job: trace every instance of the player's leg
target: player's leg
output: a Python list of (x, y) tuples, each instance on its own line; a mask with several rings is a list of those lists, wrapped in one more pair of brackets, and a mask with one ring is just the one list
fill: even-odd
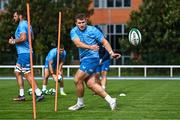
[(35, 99), (38, 101), (40, 101), (44, 99), (44, 95), (43, 97), (42, 92), (38, 87), (37, 83), (34, 79), (31, 73), (30, 68), (30, 57), (29, 53), (25, 53), (23, 54), (22, 55), (22, 63), (23, 63), (21, 67), (22, 67), (22, 71), (24, 74), (24, 76), (27, 80), (31, 87), (32, 87), (32, 80), (34, 80), (34, 84), (35, 92), (37, 98)]
[[(78, 70), (75, 76), (75, 81), (77, 92), (78, 99), (79, 99), (77, 103), (76, 105), (70, 107), (69, 110), (77, 110), (85, 106), (80, 107), (82, 106), (79, 105), (80, 104), (84, 105), (83, 97), (84, 95), (84, 88), (83, 81), (85, 81), (87, 85), (91, 90), (95, 92), (102, 97), (106, 99), (105, 100), (109, 103), (112, 110), (114, 110), (116, 106), (116, 100), (115, 98), (111, 98), (99, 84), (95, 82), (95, 72), (97, 67), (99, 63), (99, 59), (87, 59), (83, 61), (81, 61), (80, 70)], [(78, 104), (78, 103), (79, 101), (79, 104)]]
[(18, 97), (17, 97), (12, 100), (19, 101), (24, 101), (25, 100), (24, 91), (24, 82), (22, 78), (21, 72), (22, 70), (19, 64), (16, 64), (16, 66), (14, 72), (16, 77), (17, 83), (19, 87), (19, 93)]
[(95, 81), (99, 84), (101, 85), (100, 77), (101, 69), (101, 65), (97, 65), (99, 66), (96, 68)]
[(93, 91), (100, 96), (104, 98), (107, 94), (102, 88), (95, 80), (96, 80), (95, 76), (97, 75), (93, 74), (91, 75), (85, 80), (87, 87), (91, 89)]
[(33, 79), (32, 75), (30, 71), (26, 71), (25, 73), (24, 71), (24, 76), (27, 80), (31, 87), (32, 87), (32, 80), (34, 80), (34, 84), (35, 91), (36, 97), (36, 101), (40, 101), (44, 99), (44, 95), (43, 97), (42, 92), (38, 87), (37, 82)]
[(50, 75), (48, 68), (45, 67), (44, 70), (43, 81), (42, 88), (42, 92), (43, 94), (47, 94), (47, 89), (48, 79)]
[(99, 84), (95, 82), (95, 75), (91, 75), (90, 77), (86, 79), (86, 83), (88, 87), (89, 88), (93, 91), (97, 93), (95, 94), (97, 94), (106, 100), (109, 104), (111, 108), (111, 110), (114, 110), (116, 106), (116, 98), (112, 98)]
[(106, 88), (107, 80), (107, 72), (109, 69), (110, 64), (110, 60), (105, 60), (107, 61), (104, 61), (101, 67), (101, 77), (102, 77), (101, 81), (101, 85), (104, 90)]
[(94, 61), (90, 64), (88, 63), (90, 66), (89, 65), (90, 70), (95, 70), (91, 72), (89, 77), (85, 80), (87, 85), (91, 90), (95, 92), (100, 96), (106, 100), (109, 104), (112, 110), (114, 110), (116, 106), (116, 99), (111, 97), (99, 84), (95, 82), (95, 74), (92, 73), (95, 73), (96, 67), (98, 63), (99, 65), (99, 61), (92, 60)]
[(89, 75), (83, 71), (80, 70), (80, 69), (76, 72), (75, 76), (75, 80), (74, 81), (76, 88), (76, 93), (78, 97), (83, 97), (84, 95), (84, 82), (83, 84), (84, 81)]
[(78, 110), (84, 107), (85, 106), (84, 103), (84, 98), (83, 100), (84, 94), (84, 83), (83, 82), (89, 75), (83, 71), (79, 69), (76, 73), (75, 76), (74, 82), (76, 87), (76, 93), (78, 98), (77, 99), (77, 103), (74, 105), (68, 108), (70, 110)]
[[(64, 92), (64, 80), (63, 71), (62, 73), (58, 73), (59, 75), (58, 76), (58, 80), (60, 88), (59, 87), (60, 93), (60, 95), (64, 96), (68, 95)], [(53, 64), (53, 68), (56, 72), (56, 63)]]
[[(101, 65), (97, 65), (99, 66), (96, 68), (95, 78), (95, 82), (99, 84), (100, 85), (101, 85), (100, 74), (101, 69)], [(96, 93), (93, 94), (96, 95)]]
[(59, 80), (60, 88), (60, 95), (66, 96), (67, 95), (64, 91), (64, 77), (62, 73), (61, 78), (60, 82)]
[(107, 81), (107, 71), (102, 71), (101, 74), (102, 78), (101, 79), (101, 85), (104, 90), (105, 90)]

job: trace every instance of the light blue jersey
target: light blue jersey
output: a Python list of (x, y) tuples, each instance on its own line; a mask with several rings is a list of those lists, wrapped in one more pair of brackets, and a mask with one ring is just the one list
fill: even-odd
[[(48, 68), (49, 66), (49, 61), (53, 61), (53, 68), (57, 67), (56, 66), (57, 60), (57, 48), (52, 48), (54, 49), (51, 49), (46, 57), (45, 62), (45, 68)], [(60, 58), (59, 59), (63, 61), (64, 62), (65, 62), (66, 56), (66, 51), (65, 50), (60, 54)]]
[[(71, 39), (72, 41), (77, 38), (79, 38), (81, 42), (82, 42), (88, 45), (94, 45), (100, 42), (102, 42), (102, 41), (104, 37), (104, 36), (97, 28), (93, 26), (89, 26), (87, 25), (85, 30), (81, 31), (77, 26), (72, 29), (70, 33)], [(79, 53), (80, 61), (81, 61), (88, 58), (99, 58), (99, 54), (98, 51), (91, 50), (89, 49), (79, 48)]]
[[(28, 24), (26, 20), (22, 20), (24, 21), (20, 21), (15, 33), (15, 39), (19, 39), (20, 38), (20, 34), (22, 33), (26, 33), (26, 40), (25, 41), (18, 44), (16, 44), (17, 54), (26, 53), (30, 53), (29, 48), (28, 33)], [(32, 28), (31, 31), (32, 33)]]

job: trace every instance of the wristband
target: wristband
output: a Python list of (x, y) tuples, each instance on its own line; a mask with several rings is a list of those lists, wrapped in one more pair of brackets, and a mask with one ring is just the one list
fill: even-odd
[(113, 50), (112, 50), (109, 52), (110, 56), (113, 52)]

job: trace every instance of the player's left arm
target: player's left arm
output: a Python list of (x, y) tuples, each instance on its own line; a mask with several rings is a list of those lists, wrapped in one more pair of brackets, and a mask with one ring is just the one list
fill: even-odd
[(58, 72), (59, 70), (59, 75), (63, 76), (63, 67), (66, 57), (66, 51), (65, 50), (60, 54), (62, 55), (60, 61), (59, 65), (59, 69)]
[(59, 71), (59, 75), (63, 75), (63, 65), (64, 63), (61, 59), (59, 66), (59, 70), (57, 71)]
[(112, 49), (112, 48), (108, 41), (107, 41), (104, 37), (102, 41), (101, 41), (103, 45), (108, 52), (111, 56), (112, 58), (116, 58), (117, 59), (121, 57), (122, 56), (118, 53), (115, 53)]

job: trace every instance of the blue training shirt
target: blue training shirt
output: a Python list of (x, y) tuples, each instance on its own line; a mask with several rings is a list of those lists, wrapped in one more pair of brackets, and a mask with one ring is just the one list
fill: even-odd
[(110, 56), (109, 53), (101, 43), (97, 44), (99, 45), (99, 56), (101, 60), (102, 58), (102, 62), (107, 61), (105, 60), (110, 60)]
[[(54, 61), (52, 62), (56, 64), (57, 58), (57, 48), (52, 48), (54, 49), (51, 49), (46, 57), (46, 60), (44, 61)], [(60, 61), (61, 59), (64, 63), (65, 61), (66, 55), (66, 51), (65, 50), (60, 54), (59, 58), (60, 56)]]
[[(20, 38), (20, 34), (22, 33), (26, 33), (26, 40), (25, 41), (18, 44), (16, 44), (17, 54), (26, 53), (30, 53), (29, 47), (28, 34), (28, 24), (26, 20), (21, 20), (23, 21), (20, 21), (15, 33), (15, 39), (19, 39)], [(32, 33), (32, 29), (31, 27), (31, 31)]]
[[(79, 38), (81, 42), (82, 42), (88, 45), (94, 45), (99, 43), (99, 42), (101, 43), (104, 37), (104, 36), (96, 27), (87, 25), (85, 29), (86, 30), (81, 31), (77, 26), (73, 28), (72, 29), (70, 33), (71, 38), (72, 42), (75, 38)], [(89, 49), (79, 48), (79, 53), (80, 61), (84, 60), (82, 59), (93, 58), (99, 58), (99, 54), (98, 51), (91, 50)]]
[[(101, 60), (102, 58), (102, 62), (107, 61), (105, 60), (110, 60), (110, 56), (109, 53), (102, 44), (103, 43), (100, 43), (98, 44), (99, 48), (99, 56)], [(105, 36), (103, 33), (102, 29), (97, 25), (94, 26)]]

